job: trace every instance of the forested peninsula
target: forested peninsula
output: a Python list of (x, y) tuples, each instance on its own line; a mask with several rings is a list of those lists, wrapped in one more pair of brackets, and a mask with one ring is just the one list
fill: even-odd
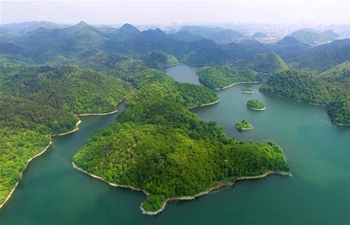
[(2, 70), (0, 78), (1, 79), (0, 86), (0, 139), (2, 140), (0, 144), (0, 206), (2, 206), (12, 193), (18, 182), (21, 178), (23, 170), (33, 157), (39, 156), (43, 151), (47, 149), (51, 141), (50, 136), (58, 136), (68, 134), (77, 130), (80, 119), (74, 114), (86, 113), (90, 114), (116, 112), (116, 108), (119, 101), (132, 90), (129, 84), (117, 78), (105, 75), (94, 71), (82, 69), (76, 66), (65, 66), (60, 68), (44, 67), (24, 67), (20, 68), (14, 67)]
[(205, 66), (199, 69), (197, 72), (200, 82), (205, 86), (210, 88), (214, 90), (219, 90), (228, 88), (236, 84), (241, 83), (259, 83), (263, 81), (263, 78), (254, 71), (249, 69), (239, 70), (234, 67), (227, 65), (222, 66)]
[[(73, 26), (54, 26), (42, 22), (20, 32), (1, 25), (0, 64), (0, 208), (18, 182), (25, 167), (32, 158), (39, 155), (49, 146), (52, 135), (66, 134), (75, 130), (81, 115), (104, 115), (116, 112), (117, 104), (127, 96), (127, 109), (107, 128), (98, 132), (74, 157), (74, 163), (85, 171), (100, 177), (107, 182), (115, 183), (146, 190), (149, 196), (141, 208), (149, 212), (156, 212), (164, 207), (165, 202), (184, 196), (191, 198), (198, 193), (205, 193), (221, 185), (249, 177), (259, 178), (273, 172), (288, 174), (289, 168), (284, 159), (282, 150), (273, 142), (258, 143), (238, 141), (225, 135), (222, 129), (213, 122), (206, 123), (187, 109), (219, 103), (218, 96), (212, 90), (224, 89), (238, 83), (260, 82), (265, 80), (254, 71), (275, 74), (259, 87), (261, 91), (312, 104), (325, 105), (332, 121), (339, 125), (350, 125), (350, 93), (349, 54), (350, 40), (338, 40), (320, 46), (312, 47), (292, 37), (286, 37), (272, 44), (263, 44), (253, 39), (247, 38), (231, 43), (222, 43), (220, 32), (202, 36), (194, 31), (182, 30), (174, 34), (168, 34), (159, 29), (141, 30), (127, 23), (118, 29), (102, 26), (97, 27), (81, 22)], [(207, 87), (179, 83), (165, 75), (162, 69), (179, 62), (205, 66), (198, 70), (199, 81)]]
[[(339, 125), (350, 125), (350, 90), (348, 87), (350, 83), (349, 77), (345, 74), (345, 76), (333, 76), (327, 75), (321, 76), (317, 76), (312, 73), (293, 70), (286, 70), (275, 75), (269, 78), (266, 83), (263, 84), (259, 87), (260, 91), (274, 94), (292, 99), (310, 104), (326, 106), (326, 110), (333, 122)], [(337, 74), (336, 69), (342, 69), (341, 65), (340, 67), (332, 69), (332, 72), (326, 72), (323, 74)]]
[(221, 128), (213, 122), (205, 123), (196, 115), (188, 111), (188, 107), (209, 103), (217, 100), (216, 93), (204, 87), (179, 83), (156, 70), (149, 70), (141, 72), (151, 81), (144, 85), (126, 100), (127, 109), (118, 116), (117, 120), (106, 128), (96, 133), (74, 157), (74, 164), (79, 168), (115, 186), (129, 187), (135, 190), (142, 190), (147, 196), (147, 200), (140, 206), (144, 213), (153, 215), (158, 213), (164, 209), (166, 202), (173, 200), (192, 199), (200, 193), (214, 189), (224, 183), (228, 183), (245, 176), (259, 176), (271, 171), (283, 174), (289, 174), (289, 165), (285, 162), (282, 149), (273, 142), (260, 143), (239, 141), (227, 137)]

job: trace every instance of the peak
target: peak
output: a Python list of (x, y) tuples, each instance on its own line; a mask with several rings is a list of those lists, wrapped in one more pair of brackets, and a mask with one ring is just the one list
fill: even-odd
[(122, 27), (119, 28), (119, 30), (130, 30), (139, 31), (137, 28), (130, 24), (129, 23), (125, 23)]
[(78, 26), (81, 27), (88, 26), (88, 24), (83, 21), (80, 21), (79, 23), (74, 26)]
[(74, 32), (79, 31), (84, 28), (87, 27), (89, 27), (89, 25), (83, 21), (82, 21), (77, 24), (68, 28), (68, 30), (72, 31)]

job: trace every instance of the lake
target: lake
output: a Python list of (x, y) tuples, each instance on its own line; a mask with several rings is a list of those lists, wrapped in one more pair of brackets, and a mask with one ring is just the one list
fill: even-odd
[[(259, 84), (240, 84), (218, 92), (220, 103), (191, 110), (205, 121), (216, 121), (224, 130), (228, 136), (240, 140), (264, 141), (273, 140), (282, 147), (293, 174), (293, 178), (277, 175), (271, 175), (263, 179), (237, 182), (234, 186), (199, 198), (192, 201), (170, 202), (162, 213), (156, 216), (148, 216), (141, 213), (139, 206), (146, 198), (142, 193), (120, 188), (115, 188), (73, 169), (72, 164), (72, 157), (93, 133), (113, 122), (118, 115), (81, 117), (82, 122), (79, 126), (79, 131), (65, 136), (53, 138), (53, 145), (41, 156), (33, 160), (24, 172), (23, 177), (12, 197), (0, 211), (0, 224), (322, 224), (350, 224), (350, 128), (338, 126), (332, 123), (323, 106), (314, 106), (259, 92)], [(181, 64), (166, 69), (167, 74), (180, 82), (199, 83), (195, 73), (197, 68)], [(246, 102), (251, 99), (261, 100), (266, 106), (266, 111), (252, 111), (246, 108)], [(233, 125), (244, 118), (254, 126), (253, 130), (240, 132)], [(245, 85), (254, 89), (254, 94), (242, 94), (241, 90)], [(119, 111), (124, 110), (124, 104), (118, 106)]]

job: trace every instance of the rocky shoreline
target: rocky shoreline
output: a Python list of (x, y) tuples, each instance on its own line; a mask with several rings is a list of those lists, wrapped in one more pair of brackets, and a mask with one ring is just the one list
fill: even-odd
[(185, 200), (193, 200), (198, 197), (208, 194), (213, 191), (216, 190), (223, 188), (223, 187), (232, 186), (234, 185), (236, 181), (242, 180), (259, 179), (263, 178), (271, 174), (277, 174), (285, 176), (289, 176), (292, 177), (292, 174), (289, 172), (273, 171), (269, 171), (261, 175), (253, 176), (248, 176), (237, 178), (233, 178), (231, 182), (223, 182), (215, 186), (208, 188), (206, 191), (200, 192), (192, 196), (188, 196), (176, 197), (167, 198), (160, 209), (156, 211), (147, 211), (142, 208), (142, 203), (140, 207), (140, 208), (143, 214), (152, 215), (156, 215), (163, 211), (168, 202), (172, 201)]
[(343, 124), (339, 123), (334, 120), (331, 121), (337, 125), (342, 126), (350, 126), (350, 124)]
[[(81, 114), (77, 114), (75, 115), (79, 117), (90, 116), (105, 116), (117, 113), (118, 111), (118, 109), (115, 110), (110, 112), (104, 113), (89, 113)], [(134, 92), (131, 92), (129, 93), (122, 98), (117, 104), (117, 106), (124, 100)]]
[(219, 103), (220, 100), (217, 100), (217, 101), (205, 104), (195, 106), (187, 108), (189, 109), (193, 109), (199, 107), (207, 106), (217, 104), (215, 103)]
[(81, 122), (81, 120), (79, 120), (76, 124), (76, 128), (70, 131), (58, 134), (54, 134), (50, 136), (62, 136), (72, 133), (76, 132), (76, 131), (80, 129), (78, 127)]
[[(292, 174), (290, 172), (276, 171), (267, 171), (267, 172), (261, 175), (253, 176), (248, 176), (240, 177), (236, 178), (234, 177), (231, 182), (223, 182), (211, 187), (204, 191), (198, 193), (192, 196), (171, 197), (166, 199), (163, 203), (161, 207), (161, 208), (156, 211), (148, 211), (143, 208), (141, 203), (140, 210), (141, 210), (143, 214), (152, 215), (156, 215), (163, 211), (165, 208), (168, 202), (182, 200), (194, 200), (194, 199), (207, 194), (215, 190), (221, 189), (221, 188), (234, 185), (236, 181), (243, 180), (258, 179), (263, 178), (271, 174), (277, 174), (285, 176), (289, 176), (292, 177)], [(150, 196), (149, 192), (143, 189), (127, 185), (123, 185), (109, 182), (101, 177), (98, 176), (88, 172), (85, 170), (79, 167), (73, 162), (72, 161), (73, 168), (77, 169), (77, 170), (86, 174), (96, 179), (98, 179), (106, 183), (111, 186), (116, 187), (128, 188), (134, 191), (134, 190), (143, 192), (146, 196)]]
[(260, 109), (248, 107), (247, 105), (247, 108), (253, 110), (258, 111), (262, 111), (266, 110), (266, 107)]
[[(23, 172), (31, 161), (35, 158), (41, 155), (51, 146), (52, 142), (51, 140), (49, 144), (42, 152), (41, 152), (37, 154), (29, 159), (28, 160), (26, 165), (23, 170), (21, 174), (23, 174)], [(70, 131), (64, 132), (64, 133), (49, 135), (52, 136), (62, 136), (75, 132), (79, 129), (78, 127), (81, 122), (81, 120), (79, 120), (76, 124), (76, 128)], [(10, 198), (18, 185), (20, 181), (18, 181), (8, 195), (5, 200), (0, 206), (1, 209)], [(117, 112), (117, 110), (112, 112), (100, 114), (87, 114), (75, 115), (78, 116), (82, 116), (99, 115), (108, 115), (113, 114)], [(130, 95), (134, 92), (131, 92), (122, 98), (118, 103), (118, 105)], [(136, 190), (140, 190), (138, 189), (133, 189)], [(145, 191), (144, 193), (146, 194)]]
[(231, 87), (237, 84), (252, 84), (257, 83), (261, 83), (264, 81), (251, 81), (249, 82), (237, 82), (227, 86), (221, 88), (217, 88), (213, 89), (213, 90), (217, 91), (226, 89)]

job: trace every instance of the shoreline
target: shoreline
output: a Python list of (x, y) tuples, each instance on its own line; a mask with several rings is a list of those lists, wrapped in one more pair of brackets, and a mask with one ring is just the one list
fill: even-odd
[(249, 128), (243, 128), (241, 129), (236, 126), (235, 127), (239, 130), (244, 131), (248, 131), (253, 129), (253, 126), (252, 126)]
[[(52, 144), (52, 139), (48, 145), (47, 145), (45, 149), (32, 157), (28, 159), (26, 164), (21, 173), (21, 178), (22, 176), (22, 175), (25, 170), (29, 164), (32, 160), (46, 152), (46, 151)], [(0, 206), (0, 210), (10, 198), (14, 192), (18, 185), (21, 180), (21, 179), (18, 181), (17, 181), (14, 187), (7, 196), (4, 201)]]
[(248, 109), (256, 111), (262, 111), (266, 110), (266, 107), (260, 109), (252, 108), (247, 106)]
[(233, 186), (236, 182), (237, 181), (244, 180), (259, 179), (264, 178), (271, 174), (279, 174), (279, 175), (292, 177), (292, 175), (290, 172), (278, 171), (268, 171), (264, 173), (265, 174), (254, 176), (246, 176), (238, 178), (233, 177), (231, 182), (223, 182), (211, 187), (204, 191), (198, 193), (192, 196), (172, 197), (165, 200), (162, 206), (159, 210), (155, 211), (147, 211), (142, 208), (142, 204), (141, 203), (140, 209), (142, 210), (143, 214), (152, 215), (156, 215), (163, 211), (168, 202), (182, 200), (193, 200), (196, 198), (206, 195), (215, 190), (221, 189), (221, 188), (229, 186)]
[(217, 91), (226, 89), (238, 84), (252, 84), (259, 83), (263, 83), (263, 81), (250, 81), (246, 82), (237, 82), (221, 88), (214, 88), (213, 90)]
[(327, 105), (319, 103), (310, 103), (295, 99), (294, 99), (281, 95), (270, 92), (264, 91), (259, 88), (259, 90), (260, 92), (273, 95), (284, 98), (294, 101), (310, 105), (319, 106), (326, 107)]
[(343, 126), (350, 126), (350, 124), (342, 124), (337, 122), (333, 119), (332, 118), (332, 122), (336, 124), (336, 125)]
[(213, 102), (199, 105), (187, 108), (189, 109), (187, 110), (193, 109), (198, 107), (202, 107), (212, 105), (219, 103), (220, 99), (218, 99), (218, 100)]
[[(78, 127), (81, 122), (81, 120), (79, 120), (76, 124), (76, 128), (70, 131), (64, 132), (64, 133), (48, 135), (52, 137), (57, 136), (63, 136), (68, 134), (73, 133), (79, 130), (79, 127)], [(41, 152), (37, 154), (29, 159), (28, 160), (21, 174), (22, 175), (24, 171), (30, 162), (31, 161), (35, 158), (43, 154), (52, 144), (52, 140), (50, 140), (50, 142), (48, 146)], [(21, 179), (15, 184), (14, 188), (13, 188), (5, 199), (3, 203), (0, 206), (0, 210), (10, 198), (14, 192), (16, 188), (21, 180)], [(125, 96), (118, 102), (117, 106), (130, 95), (134, 92), (130, 92), (132, 93), (129, 93)], [(102, 114), (104, 115), (109, 115), (117, 112), (119, 110), (115, 110), (115, 111), (107, 113)], [(87, 114), (83, 114), (87, 116), (89, 115)], [(78, 116), (80, 115), (75, 115)], [(135, 190), (137, 190), (136, 188)]]
[[(264, 93), (273, 95), (284, 98), (294, 101), (310, 105), (316, 106), (327, 107), (327, 105), (319, 103), (310, 103), (299, 100), (293, 99), (288, 97), (273, 93), (260, 90), (260, 87), (259, 90), (260, 91)], [(333, 119), (331, 117), (331, 121), (335, 124), (339, 126), (349, 126), (350, 128), (350, 124), (342, 124), (337, 122)]]
[(116, 187), (128, 188), (132, 190), (132, 191), (137, 190), (135, 191), (139, 191), (143, 192), (146, 196), (150, 195), (148, 194), (150, 193), (145, 190), (138, 188), (133, 187), (133, 186), (117, 184), (118, 183), (112, 183), (106, 180), (101, 177), (94, 174), (90, 173), (87, 171), (81, 168), (74, 163), (74, 160), (72, 163), (73, 168), (90, 176), (93, 178), (100, 180), (106, 183), (111, 186)]
[[(104, 113), (89, 113), (81, 114), (77, 114), (75, 115), (79, 117), (92, 116), (105, 116), (114, 114), (118, 112), (118, 109), (115, 110), (110, 112)], [(133, 91), (131, 92), (126, 95), (120, 100), (118, 101), (117, 106), (117, 108), (119, 104), (133, 93)]]
[[(234, 185), (236, 181), (243, 180), (258, 179), (263, 178), (271, 174), (277, 174), (285, 176), (289, 176), (292, 177), (292, 174), (290, 172), (278, 171), (268, 171), (263, 174), (255, 176), (233, 177), (231, 182), (222, 182), (214, 186), (210, 187), (204, 191), (198, 193), (192, 196), (171, 197), (166, 199), (163, 203), (161, 208), (156, 211), (148, 211), (144, 209), (143, 208), (142, 206), (143, 202), (140, 206), (140, 210), (141, 210), (143, 214), (152, 215), (156, 215), (163, 211), (165, 208), (168, 202), (182, 200), (193, 200), (198, 197), (206, 195), (215, 190), (217, 190), (223, 187), (229, 186), (233, 186)], [(128, 188), (134, 191), (134, 190), (143, 192), (146, 196), (149, 196), (149, 192), (143, 189), (127, 185), (123, 185), (109, 182), (101, 177), (98, 176), (94, 174), (90, 173), (83, 169), (79, 167), (73, 162), (72, 163), (73, 168), (90, 176), (93, 178), (100, 180), (106, 183), (111, 186), (116, 187)]]
[(247, 94), (253, 94), (255, 92), (253, 91), (249, 92), (251, 91), (242, 91), (242, 93)]
[(81, 122), (81, 120), (79, 120), (76, 124), (76, 128), (70, 131), (69, 131), (62, 133), (50, 135), (53, 137), (56, 136), (63, 136), (68, 134), (73, 133), (79, 130), (79, 128), (78, 127)]

